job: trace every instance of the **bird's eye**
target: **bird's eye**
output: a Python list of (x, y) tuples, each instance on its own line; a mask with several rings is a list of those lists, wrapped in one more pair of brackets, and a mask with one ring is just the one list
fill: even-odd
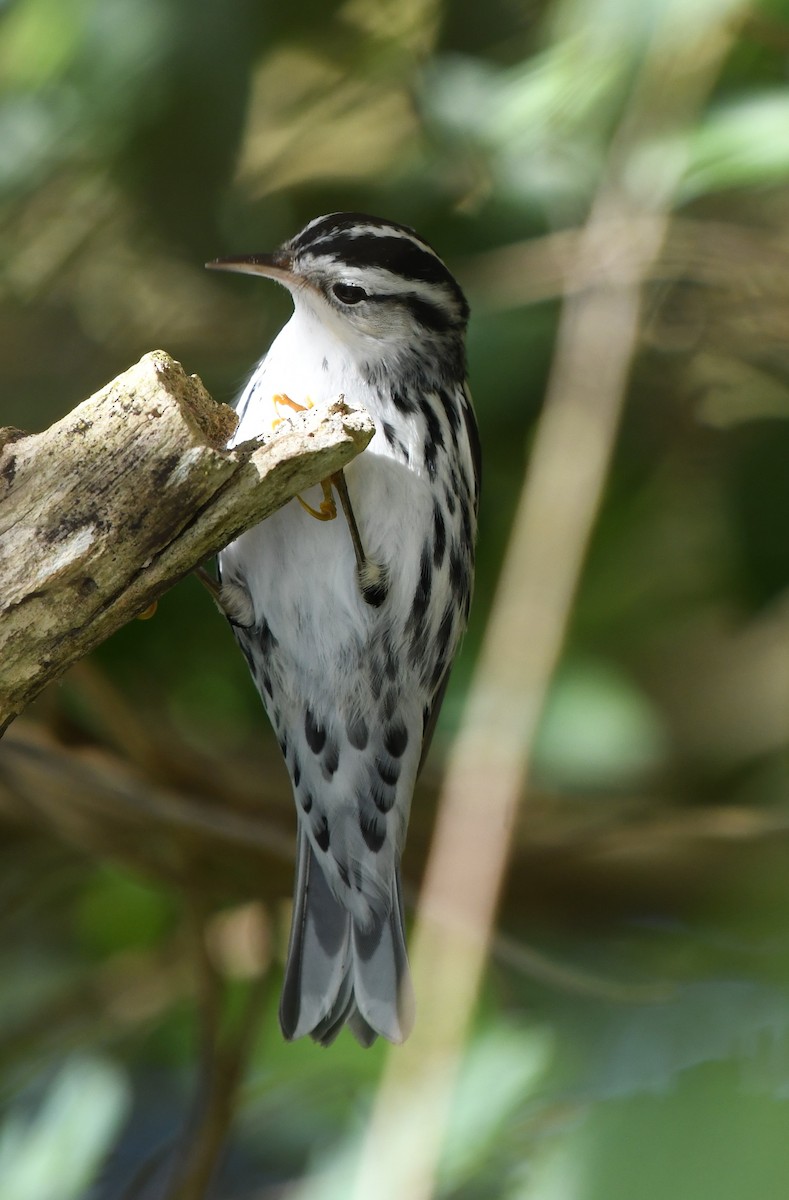
[(333, 294), (342, 304), (349, 305), (354, 305), (367, 298), (367, 293), (362, 287), (345, 283), (337, 283), (331, 286)]

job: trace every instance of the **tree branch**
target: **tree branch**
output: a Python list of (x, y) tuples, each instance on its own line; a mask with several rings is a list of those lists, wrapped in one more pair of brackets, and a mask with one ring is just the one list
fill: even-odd
[(368, 415), (346, 408), (341, 396), (331, 410), (311, 410), (286, 421), (264, 444), (249, 442), (230, 450), (224, 449), (237, 421), (231, 409), (212, 400), (196, 376), (190, 376), (162, 351), (154, 351), (43, 433), (28, 435), (5, 428), (0, 435), (0, 734), (44, 685), (146, 608), (184, 575), (299, 492), (340, 469), (367, 445), (375, 430)]

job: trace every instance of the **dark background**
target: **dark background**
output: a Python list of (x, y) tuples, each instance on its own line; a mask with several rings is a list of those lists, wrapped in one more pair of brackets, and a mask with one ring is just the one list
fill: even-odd
[[(38, 431), (156, 346), (164, 348), (228, 403), (289, 312), (288, 296), (269, 285), (204, 272), (207, 258), (270, 249), (322, 211), (359, 208), (413, 225), (438, 248), (472, 300), (469, 363), (486, 459), (473, 619), (415, 804), (405, 875), (415, 890), (429, 841), (435, 794), (485, 625), (552, 358), (565, 270), (661, 23), (689, 22), (714, 55), (723, 28), (732, 43), (692, 118), (669, 138), (643, 136), (630, 162), (634, 179), (683, 154), (667, 242), (650, 275), (625, 414), (561, 664), (548, 696), (493, 949), (437, 1194), (458, 1199), (699, 1200), (782, 1195), (789, 1181), (789, 817), (787, 810), (789, 726), (789, 4), (605, 0), (275, 4), (239, 0), (5, 0), (0, 10), (0, 423)], [(228, 630), (193, 579), (166, 595), (152, 621), (130, 625), (33, 704), (0, 744), (0, 1177), (3, 1200), (141, 1196), (190, 1109), (206, 1035), (200, 987), (214, 988), (235, 1037), (256, 1004), (263, 1018), (236, 1052), (244, 1080), (216, 1196), (231, 1199), (293, 1195), (285, 1184), (351, 1150), (386, 1056), (382, 1046), (364, 1054), (346, 1035), (330, 1050), (281, 1043), (274, 1020), (290, 881), (291, 801), (272, 735)], [(21, 770), (14, 745), (37, 746), (37, 768)], [(298, 1196), (342, 1195), (314, 1182)]]

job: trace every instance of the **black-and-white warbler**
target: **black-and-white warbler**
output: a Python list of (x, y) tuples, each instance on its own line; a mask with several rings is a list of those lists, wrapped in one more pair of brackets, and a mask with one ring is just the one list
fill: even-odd
[[(356, 212), (317, 217), (275, 253), (222, 259), (208, 266), (272, 277), (291, 291), (295, 313), (257, 366), (238, 403), (237, 442), (267, 434), (293, 408), (334, 403), (339, 396), (370, 411), (377, 428), (369, 447), (307, 503), (292, 502), (229, 546), (220, 557), (223, 597), (290, 772), (298, 815), (298, 863), (290, 941), (279, 1019), (286, 1039), (308, 1035), (327, 1045), (346, 1022), (363, 1046), (379, 1035), (400, 1043), (411, 1029), (414, 1005), (404, 937), (399, 868), (414, 785), (442, 701), (449, 670), (467, 619), (472, 586), (480, 467), (478, 432), (466, 380), (465, 337), (468, 309), (462, 290), (434, 250), (408, 227)], [(321, 525), (312, 516), (333, 516), (332, 484), (342, 499), (345, 516)]]

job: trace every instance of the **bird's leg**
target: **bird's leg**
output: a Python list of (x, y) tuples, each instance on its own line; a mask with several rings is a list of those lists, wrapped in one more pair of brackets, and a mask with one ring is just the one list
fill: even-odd
[(368, 560), (364, 552), (357, 524), (347, 489), (344, 473), (341, 469), (330, 477), (330, 484), (336, 488), (349, 529), (357, 564), (357, 569), (360, 573)]
[(340, 470), (330, 477), (330, 483), (336, 489), (349, 529), (356, 559), (358, 581), (364, 600), (373, 607), (379, 607), (386, 597), (388, 590), (388, 573), (386, 568), (375, 562), (367, 556), (364, 550), (355, 516), (348, 492), (344, 472)]
[(232, 625), (247, 629), (254, 625), (254, 609), (248, 589), (237, 583), (223, 583), (213, 578), (203, 567), (199, 566), (192, 572), (208, 591), (220, 611)]

